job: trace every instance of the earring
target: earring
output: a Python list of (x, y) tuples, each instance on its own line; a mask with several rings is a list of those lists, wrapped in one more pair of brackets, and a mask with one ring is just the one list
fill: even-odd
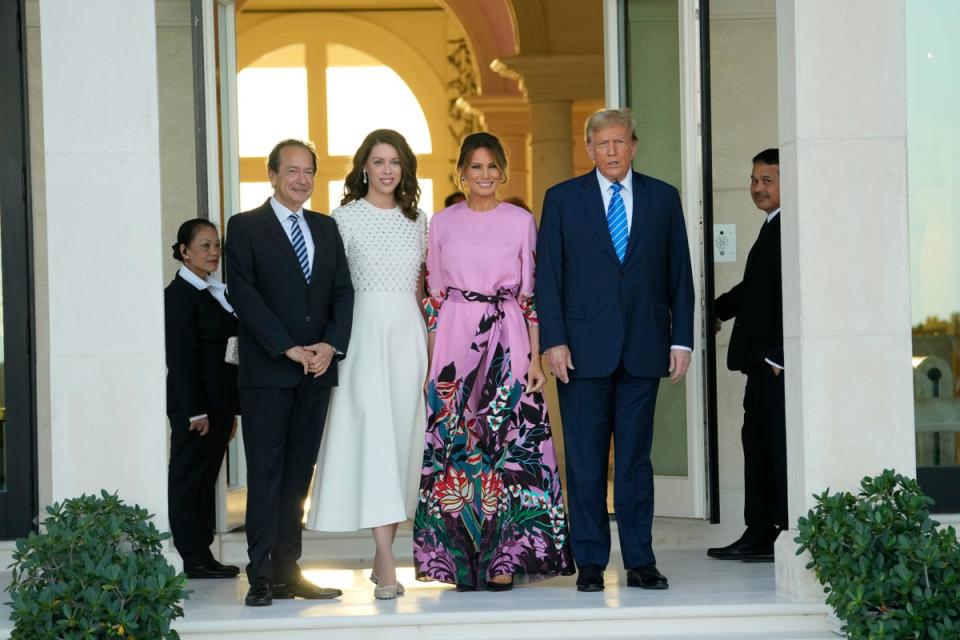
[(368, 174), (366, 170), (365, 169), (362, 171), (363, 175), (363, 183), (366, 184), (367, 184), (368, 180)]

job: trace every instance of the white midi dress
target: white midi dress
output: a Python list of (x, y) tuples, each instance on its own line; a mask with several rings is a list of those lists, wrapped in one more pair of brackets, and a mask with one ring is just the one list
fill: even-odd
[(416, 221), (406, 218), (400, 209), (380, 210), (361, 198), (332, 211), (343, 239), (355, 292), (355, 302), (351, 337), (346, 356), (339, 366), (339, 384), (333, 391), (315, 473), (306, 527), (321, 531), (351, 531), (402, 522), (415, 515), (426, 420), (422, 389), (427, 369), (426, 330), (418, 299), (418, 288), (426, 247), (427, 228), (426, 215), (420, 212)]

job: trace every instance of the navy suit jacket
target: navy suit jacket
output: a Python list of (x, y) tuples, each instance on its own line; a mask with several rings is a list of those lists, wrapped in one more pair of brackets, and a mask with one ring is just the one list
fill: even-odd
[(549, 188), (545, 196), (538, 239), (536, 302), (540, 319), (540, 349), (566, 344), (570, 348), (574, 367), (570, 375), (579, 378), (603, 377), (612, 374), (622, 361), (629, 374), (640, 377), (664, 377), (668, 374), (671, 345), (693, 347), (694, 292), (686, 230), (679, 195), (675, 188), (662, 181), (634, 172), (632, 222), (624, 264), (618, 260), (611, 239), (595, 170)]
[[(315, 247), (310, 284), (305, 279), (289, 238), (268, 201), (256, 209), (235, 215), (229, 219), (226, 240), (226, 273), (231, 302), (239, 317), (239, 386), (244, 387), (293, 388), (304, 378), (303, 367), (287, 358), (283, 352), (294, 346), (324, 342), (331, 345), (342, 355), (346, 353), (351, 333), (354, 294), (342, 240), (335, 221), (326, 215), (304, 210), (304, 216), (313, 239)], [(335, 386), (337, 382), (337, 357), (324, 374), (309, 381), (321, 386)]]

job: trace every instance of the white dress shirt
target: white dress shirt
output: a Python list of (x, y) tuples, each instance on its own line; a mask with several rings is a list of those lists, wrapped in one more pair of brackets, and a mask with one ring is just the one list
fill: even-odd
[(291, 211), (284, 206), (273, 196), (271, 196), (270, 203), (289, 240), (293, 245), (292, 228), (292, 222), (287, 219), (292, 214), (297, 216), (297, 221), (303, 236), (307, 253), (308, 263), (311, 270), (313, 265), (315, 247), (311, 232), (306, 222), (302, 208), (295, 212)]
[(178, 270), (178, 275), (198, 290), (209, 290), (210, 292), (224, 310), (236, 317), (236, 314), (232, 306), (226, 298), (226, 285), (211, 275), (209, 275), (203, 280), (184, 265)]
[[(633, 170), (631, 168), (619, 183), (621, 186), (620, 195), (624, 205), (626, 213), (627, 231), (629, 236), (632, 227), (633, 217), (633, 195), (632, 190), (633, 184), (632, 180)], [(613, 192), (611, 188), (613, 182), (608, 179), (601, 173), (599, 169), (595, 171), (599, 184), (604, 206), (604, 212), (608, 212)], [(692, 347), (681, 345), (671, 345), (671, 350), (676, 349), (686, 350), (692, 353)]]

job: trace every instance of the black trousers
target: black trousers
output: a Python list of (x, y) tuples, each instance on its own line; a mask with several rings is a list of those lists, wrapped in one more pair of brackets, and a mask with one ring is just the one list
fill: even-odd
[(295, 388), (241, 387), (240, 400), (243, 417), (242, 424), (247, 466), (247, 492), (246, 531), (249, 561), (246, 574), (251, 582), (258, 577), (266, 577), (277, 583), (291, 582), (300, 578), (298, 563), (302, 549), (302, 529), (303, 505), (307, 495), (322, 436), (331, 388), (314, 385), (306, 375)]
[(203, 560), (211, 556), (209, 548), (214, 539), (215, 527), (215, 485), (228, 444), (234, 416), (234, 412), (212, 411), (208, 414), (210, 426), (207, 435), (201, 436), (197, 431), (189, 431), (189, 417), (177, 412), (169, 414), (171, 429), (171, 446), (168, 470), (168, 510), (174, 545), (185, 561)]
[(779, 530), (788, 529), (787, 492), (787, 468), (784, 391), (785, 372), (775, 376), (769, 364), (761, 363), (746, 371), (747, 381), (743, 404), (744, 410), (744, 420), (741, 435), (744, 457), (745, 502), (744, 517), (747, 528), (746, 537), (749, 542), (760, 545), (769, 544), (775, 539)]
[(563, 424), (571, 546), (577, 565), (594, 564), (605, 567), (609, 559), (611, 540), (606, 498), (611, 437), (614, 445), (614, 505), (624, 566), (630, 568), (656, 563), (651, 541), (654, 506), (654, 476), (650, 456), (652, 445), (654, 412), (660, 378), (643, 378), (631, 376), (622, 365), (612, 375), (600, 378), (571, 378), (569, 384), (557, 383), (558, 395)]

